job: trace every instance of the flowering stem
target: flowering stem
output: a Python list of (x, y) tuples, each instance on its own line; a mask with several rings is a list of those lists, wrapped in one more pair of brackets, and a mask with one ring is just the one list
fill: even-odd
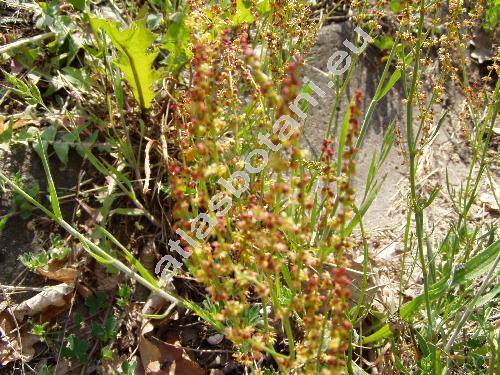
[[(418, 140), (414, 138), (413, 125), (413, 107), (417, 87), (420, 65), (420, 59), (422, 43), (422, 35), (425, 12), (425, 0), (420, 0), (420, 15), (415, 53), (414, 64), (410, 89), (407, 99), (407, 123), (406, 130), (409, 161), (410, 197), (411, 198), (410, 207), (413, 212), (416, 225), (416, 231), (418, 251), (420, 261), (423, 275), (424, 293), (427, 317), (428, 340), (433, 343), (433, 320), (429, 294), (428, 275), (426, 262), (426, 258), (424, 252), (424, 226), (423, 228), (424, 213), (420, 206), (419, 198), (417, 195), (416, 178), (417, 168), (417, 151)], [(436, 368), (436, 356), (435, 347), (431, 345), (431, 352), (432, 372), (434, 375)]]

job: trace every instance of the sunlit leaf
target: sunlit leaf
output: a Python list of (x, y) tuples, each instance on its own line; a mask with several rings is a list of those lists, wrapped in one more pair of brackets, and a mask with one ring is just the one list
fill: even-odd
[(103, 19), (91, 18), (91, 24), (95, 31), (101, 29), (105, 31), (114, 46), (120, 53), (120, 57), (116, 64), (124, 74), (126, 80), (130, 86), (135, 97), (142, 108), (149, 108), (154, 97), (154, 93), (152, 87), (159, 76), (159, 72), (153, 69), (153, 63), (158, 54), (158, 50), (149, 51), (156, 39), (157, 35), (148, 30), (144, 20), (136, 21), (130, 27), (120, 31), (118, 23)]

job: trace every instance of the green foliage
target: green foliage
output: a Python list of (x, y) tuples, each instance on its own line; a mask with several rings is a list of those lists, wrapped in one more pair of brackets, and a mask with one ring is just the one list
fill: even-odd
[(127, 284), (121, 284), (119, 287), (118, 292), (117, 305), (123, 308), (127, 306), (129, 304), (132, 294), (132, 288)]
[(372, 44), (381, 51), (385, 51), (390, 49), (393, 45), (394, 44), (394, 40), (390, 37), (385, 35), (380, 35), (382, 36), (379, 36), (373, 40)]
[(86, 1), (87, 0), (69, 0), (69, 1), (73, 6), (76, 10), (82, 11), (85, 9)]
[(45, 251), (41, 251), (41, 252), (34, 254), (30, 252), (25, 253), (19, 256), (19, 260), (23, 263), (23, 265), (33, 272), (40, 268), (46, 268), (50, 259), (49, 254)]
[(30, 332), (40, 337), (40, 341), (45, 342), (46, 342), (47, 338), (47, 332), (46, 328), (49, 323), (50, 322), (45, 322), (41, 323), (37, 323), (33, 324), (33, 326)]
[(97, 340), (103, 341), (105, 343), (111, 340), (116, 338), (116, 320), (113, 316), (109, 316), (104, 324), (102, 324), (95, 322), (92, 323), (91, 333), (93, 338)]
[(89, 347), (89, 345), (87, 341), (80, 339), (75, 335), (71, 334), (67, 339), (66, 345), (62, 349), (62, 354), (64, 357), (76, 360), (81, 363), (84, 363), (87, 359), (87, 354)]
[(122, 363), (121, 368), (118, 372), (119, 375), (132, 375), (135, 373), (135, 369), (137, 364), (134, 362), (132, 362), (126, 361)]
[[(46, 109), (48, 115), (56, 113), (57, 106), (62, 105), (61, 97), (52, 97), (52, 93), (64, 87), (73, 97), (78, 97), (77, 104), (70, 98), (65, 120), (62, 125), (71, 129), (63, 135), (59, 123), (55, 122), (39, 131), (39, 126), (23, 129), (13, 134), (12, 121), (8, 121), (7, 127), (0, 136), (0, 143), (14, 142), (25, 143), (33, 142), (43, 162), (49, 184), (49, 191), (53, 212), (47, 212), (37, 205), (40, 210), (61, 224), (71, 234), (80, 240), (91, 255), (107, 267), (114, 270), (120, 270), (157, 293), (163, 292), (160, 282), (135, 257), (133, 252), (129, 251), (109, 232), (112, 215), (119, 215), (138, 234), (150, 230), (146, 218), (160, 230), (165, 224), (156, 220), (154, 215), (160, 216), (166, 206), (165, 197), (169, 200), (168, 209), (172, 207), (169, 202), (199, 196), (205, 196), (217, 190), (212, 182), (201, 175), (192, 185), (186, 184), (182, 186), (174, 181), (169, 170), (165, 172), (163, 164), (171, 165), (171, 161), (178, 162), (183, 171), (196, 170), (201, 161), (219, 163), (230, 170), (234, 159), (240, 157), (254, 145), (256, 121), (247, 121), (246, 113), (259, 118), (259, 127), (267, 126), (277, 109), (268, 104), (275, 103), (274, 96), (264, 97), (262, 101), (252, 102), (249, 80), (259, 88), (259, 80), (269, 80), (279, 99), (284, 105), (288, 99), (280, 95), (287, 92), (287, 79), (280, 76), (280, 72), (287, 71), (287, 56), (291, 55), (297, 40), (294, 30), (274, 32), (288, 17), (293, 18), (298, 14), (290, 14), (290, 2), (283, 7), (268, 0), (249, 1), (245, 0), (208, 2), (210, 6), (193, 10), (198, 13), (191, 18), (186, 2), (176, 1), (152, 0), (140, 9), (136, 2), (114, 5), (106, 10), (115, 13), (117, 19), (128, 19), (136, 13), (141, 21), (133, 22), (128, 28), (122, 29), (119, 23), (95, 18), (90, 19), (96, 36), (103, 30), (119, 54), (116, 66), (120, 69), (113, 69), (105, 45), (98, 51), (85, 41), (85, 54), (77, 54), (81, 47), (80, 38), (85, 38), (89, 34), (81, 31), (81, 12), (86, 10), (93, 12), (94, 3), (83, 0), (68, 0), (72, 7), (61, 7), (61, 1), (39, 3), (41, 12), (37, 14), (38, 26), (50, 29), (55, 35), (55, 40), (46, 46), (23, 46), (13, 55), (22, 66), (33, 70), (21, 77), (14, 75), (6, 76), (9, 91), (31, 106), (30, 110)], [(418, 105), (420, 113), (428, 97), (420, 88), (421, 81), (426, 83), (427, 71), (419, 65), (428, 52), (421, 42), (432, 35), (427, 34), (428, 27), (422, 22), (433, 15), (420, 10), (421, 17), (419, 22), (418, 2), (391, 0), (388, 21), (394, 21), (396, 13), (403, 18), (406, 8), (412, 20), (418, 21), (409, 23), (408, 30), (404, 30), (405, 24), (401, 23), (403, 30), (413, 36), (403, 43), (396, 40), (395, 34), (377, 36), (372, 44), (382, 52), (387, 63), (376, 90), (367, 108), (358, 108), (365, 111), (364, 116), (352, 116), (356, 112), (346, 111), (343, 123), (340, 115), (343, 111), (340, 98), (349, 92), (351, 70), (343, 77), (337, 77), (335, 87), (338, 100), (335, 100), (327, 137), (335, 145), (331, 162), (336, 177), (340, 180), (344, 177), (343, 166), (347, 158), (342, 151), (349, 150), (350, 124), (358, 119), (363, 121), (360, 134), (356, 141), (356, 147), (361, 148), (368, 128), (372, 123), (374, 109), (398, 83), (408, 103), (406, 141), (409, 150), (405, 155), (410, 166), (407, 172), (411, 184), (404, 242), (404, 254), (418, 255), (414, 259), (401, 261), (404, 266), (411, 262), (413, 267), (421, 266), (425, 291), (405, 304), (398, 305), (399, 322), (409, 330), (414, 342), (414, 349), (420, 353), (413, 358), (418, 373), (440, 373), (441, 362), (447, 361), (457, 363), (470, 373), (479, 373), (491, 363), (493, 342), (497, 341), (490, 314), (497, 304), (500, 287), (485, 283), (486, 287), (478, 293), (476, 284), (484, 281), (486, 275), (498, 261), (499, 246), (494, 229), (489, 234), (490, 239), (478, 238), (483, 235), (483, 230), (467, 231), (467, 225), (471, 225), (465, 208), (457, 213), (463, 226), (458, 225), (450, 230), (449, 236), (437, 247), (427, 243), (441, 237), (421, 224), (429, 217), (423, 213), (442, 193), (439, 188), (426, 190), (419, 180), (418, 169), (420, 152), (429, 140), (422, 136), (423, 131), (414, 134), (413, 130), (418, 128), (419, 118), (413, 116), (413, 107)], [(268, 342), (245, 343), (241, 349), (235, 339), (235, 348), (246, 353), (263, 351), (277, 359), (294, 359), (293, 339), (303, 344), (302, 334), (310, 332), (298, 332), (307, 323), (294, 302), (307, 295), (308, 280), (296, 280), (306, 268), (302, 263), (284, 261), (280, 268), (268, 273), (263, 265), (250, 263), (250, 267), (239, 263), (246, 257), (234, 258), (236, 272), (225, 274), (230, 278), (237, 278), (248, 273), (252, 277), (242, 285), (252, 285), (242, 291), (243, 303), (232, 305), (224, 301), (206, 299), (201, 306), (195, 302), (183, 300), (174, 295), (173, 302), (164, 314), (146, 316), (151, 319), (163, 319), (171, 313), (178, 302), (190, 309), (215, 327), (216, 331), (223, 332), (227, 325), (237, 328), (248, 327), (252, 328), (251, 340), (264, 338)], [(289, 217), (297, 225), (302, 219), (315, 236), (309, 238), (307, 232), (297, 233), (280, 228), (279, 233), (285, 235), (287, 245), (278, 257), (287, 257), (290, 251), (300, 255), (305, 248), (310, 247), (313, 254), (307, 254), (308, 262), (316, 256), (316, 251), (320, 254), (327, 252), (329, 247), (323, 245), (323, 239), (339, 235), (344, 242), (355, 229), (360, 228), (363, 235), (363, 217), (378, 194), (383, 178), (379, 176), (382, 166), (396, 138), (394, 123), (399, 120), (394, 119), (388, 128), (379, 154), (374, 154), (366, 181), (365, 192), (359, 207), (353, 209), (355, 215), (342, 224), (342, 229), (323, 230), (321, 223), (338, 222), (339, 217), (334, 219), (337, 207), (321, 219), (325, 207), (315, 201), (310, 214), (306, 215), (306, 204), (293, 202), (284, 210), (279, 200), (285, 196), (276, 195), (276, 202), (267, 199), (268, 186), (264, 183), (251, 191), (258, 198), (265, 198), (268, 213)], [(48, 165), (48, 147), (63, 163), (67, 163), (69, 150), (73, 145), (95, 169), (104, 175), (109, 186), (109, 190), (95, 182), (97, 194), (83, 197), (93, 208), (96, 202), (103, 205), (98, 208), (100, 223), (91, 228), (92, 239), (100, 241), (98, 246), (75, 230), (73, 226), (63, 221), (58, 204), (58, 198)], [(157, 62), (159, 66), (166, 66), (178, 79), (168, 83), (168, 101), (176, 106), (169, 107), (164, 119), (170, 136), (176, 136), (169, 130), (178, 128), (189, 129), (189, 112), (196, 112), (198, 106), (208, 110), (205, 129), (210, 129), (201, 139), (198, 134), (192, 135), (189, 130), (176, 140), (185, 141), (189, 145), (198, 145), (202, 141), (211, 150), (218, 150), (214, 154), (188, 153), (177, 145), (185, 143), (155, 138), (157, 128), (150, 127), (151, 123), (165, 113), (151, 113), (151, 117), (147, 118), (148, 113), (142, 112), (144, 122), (138, 125), (130, 120), (125, 103), (122, 86), (122, 73), (141, 109), (150, 108), (154, 95), (153, 86), (160, 74), (154, 67), (158, 55), (158, 47), (169, 54), (160, 56)], [(191, 44), (197, 42), (206, 43), (210, 54), (210, 73), (218, 73), (226, 67), (217, 60), (220, 50), (210, 48), (211, 42), (216, 46), (218, 34), (228, 27), (232, 29), (229, 39), (240, 37), (239, 31), (244, 30), (248, 43), (259, 52), (249, 60), (255, 59), (256, 65), (250, 65), (243, 84), (239, 85), (238, 67), (246, 67), (248, 60), (227, 60), (230, 91), (237, 93), (237, 100), (217, 101), (217, 91), (221, 86), (213, 85), (205, 92), (191, 82), (194, 68), (204, 74), (198, 65), (189, 66), (192, 55)], [(379, 357), (386, 359), (402, 373), (408, 374), (406, 358), (401, 359), (397, 349), (403, 335), (395, 335), (390, 326), (384, 324), (391, 315), (370, 309), (370, 303), (363, 294), (358, 301), (358, 305), (349, 312), (354, 327), (369, 325), (370, 321), (363, 320), (369, 310), (379, 322), (360, 333), (354, 328), (349, 333), (352, 339), (353, 354), (346, 358), (348, 373), (367, 374), (355, 361), (367, 344), (378, 343), (367, 350), (378, 354), (385, 346), (388, 355)], [(50, 259), (63, 260), (70, 251), (61, 237), (53, 235), (51, 239), (51, 246), (48, 251), (35, 254), (23, 254), (21, 261), (33, 270), (46, 266)], [(105, 361), (113, 358), (112, 341), (116, 336), (116, 321), (112, 315), (103, 322), (91, 324), (91, 334), (101, 349), (101, 359)], [(151, 164), (151, 183), (156, 178), (155, 192), (160, 206), (155, 206), (156, 199), (141, 195), (143, 176), (144, 145), (146, 140), (154, 142)], [(63, 350), (63, 356), (82, 362), (86, 362), (89, 346), (82, 340), (71, 334)], [(102, 291), (85, 300), (89, 315), (100, 314), (114, 300)], [(469, 177), (464, 188), (452, 199), (455, 206), (466, 206), (465, 201), (474, 200), (477, 195), (477, 184), (473, 177)], [(492, 31), (498, 24), (499, 0), (487, 0), (484, 28)], [(232, 237), (237, 238), (240, 222), (229, 216), (225, 219), (230, 234), (216, 232), (219, 241), (231, 245)], [(129, 284), (122, 284), (118, 289), (115, 301), (117, 306), (124, 308), (131, 302), (132, 290)], [(285, 172), (295, 179), (307, 178), (313, 169), (303, 168), (301, 150), (290, 154), (299, 156), (300, 168), (291, 167)], [(13, 195), (20, 200), (14, 205), (18, 211), (31, 214), (33, 202), (29, 199), (31, 195), (23, 195), (16, 190)], [(467, 328), (469, 336), (452, 341), (452, 351), (447, 351), (442, 342), (447, 339), (453, 331), (459, 332), (462, 327)], [(238, 284), (222, 283), (217, 286), (217, 275), (208, 281), (217, 287), (231, 286), (226, 295), (233, 300), (238, 294)], [(322, 350), (332, 343), (329, 338), (324, 338), (324, 327), (315, 336), (321, 338), (320, 353), (310, 355), (310, 362), (318, 361)], [(224, 146), (211, 141), (227, 135), (238, 144), (227, 153)], [(363, 277), (362, 294), (366, 291), (369, 268), (368, 245), (366, 245), (365, 262), (363, 266)], [(489, 120), (491, 110), (474, 113), (477, 108), (473, 105), (469, 107), (471, 122), (484, 117)], [(106, 100), (108, 113), (103, 114), (104, 109), (100, 107), (92, 112), (92, 101), (95, 97)], [(133, 374), (135, 363), (124, 362), (116, 374)], [(322, 258), (318, 257), (319, 266), (309, 266), (307, 271), (320, 275), (325, 271)], [(43, 337), (47, 336), (46, 323), (33, 325), (33, 333)], [(488, 162), (485, 158), (471, 167), (471, 176), (478, 170), (488, 169)], [(203, 202), (192, 200), (188, 210), (190, 214), (202, 210)], [(73, 108), (88, 125), (79, 127), (71, 118)], [(236, 212), (246, 212), (245, 196), (236, 203)], [(336, 312), (334, 307), (322, 317), (327, 325)], [(193, 103), (188, 110), (177, 113), (178, 104)], [(252, 286), (260, 284), (268, 286), (262, 289), (263, 298), (257, 294)], [(256, 227), (257, 237), (263, 241), (268, 238), (261, 235), (266, 227)], [(272, 246), (259, 249), (260, 241), (254, 241), (255, 247), (249, 255), (254, 256), (254, 250), (269, 250)], [(130, 270), (118, 260), (118, 252), (131, 266)], [(485, 140), (488, 133), (477, 132), (476, 139)], [(198, 89), (203, 94), (199, 100), (190, 94)], [(306, 100), (299, 103), (304, 113), (309, 109)], [(217, 260), (207, 268), (222, 267), (223, 263)], [(258, 368), (262, 373), (277, 374), (275, 370)], [(370, 12), (370, 21), (377, 22), (377, 12)], [(225, 127), (219, 134), (212, 120)], [(461, 313), (469, 325), (461, 326), (459, 320)], [(8, 221), (8, 215), (0, 219), (0, 229)], [(81, 315), (76, 323), (79, 328), (85, 328)], [(166, 160), (162, 160), (157, 148), (160, 144)], [(234, 319), (226, 318), (233, 308), (236, 313)], [(302, 92), (313, 94), (311, 87), (305, 86)], [(335, 121), (335, 131), (330, 135), (330, 124)], [(327, 368), (318, 363), (315, 373)], [(155, 13), (147, 16), (149, 6), (154, 8)], [(313, 30), (301, 30), (301, 38)], [(192, 276), (196, 276), (196, 267), (191, 264)], [(214, 4), (223, 8), (221, 13), (216, 12)], [(165, 33), (157, 38), (152, 30)], [(289, 345), (288, 353), (282, 349), (287, 341)], [(275, 182), (273, 177), (262, 179), (266, 182)], [(434, 108), (433, 95), (429, 103), (429, 108)], [(37, 66), (41, 58), (50, 61)], [(45, 91), (41, 90), (48, 81), (50, 87)], [(398, 138), (398, 143), (404, 147), (405, 140)], [(255, 90), (256, 96), (268, 90)], [(431, 134), (436, 135), (433, 121)], [(179, 121), (179, 113), (186, 118)], [(348, 181), (353, 176), (349, 174), (345, 176)], [(304, 52), (298, 47), (293, 52)], [(480, 129), (480, 124), (473, 124), (476, 129)], [(85, 133), (85, 142), (79, 138)], [(244, 105), (240, 106), (239, 99), (243, 99)], [(400, 61), (394, 68), (396, 57)], [(242, 114), (232, 118), (232, 113)], [(318, 162), (320, 158), (306, 161)], [(476, 152), (475, 160), (481, 159)], [(15, 184), (22, 185), (20, 178)], [(292, 331), (290, 320), (295, 324)], [(493, 97), (492, 102), (497, 102), (497, 97)], [(88, 144), (93, 144), (93, 149), (88, 148)], [(402, 280), (401, 293), (405, 286)], [(358, 59), (353, 58), (354, 67)], [(1, 173), (2, 181), (7, 179)], [(157, 195), (159, 189), (164, 195)], [(81, 100), (91, 97), (91, 101)], [(25, 190), (30, 190), (25, 186), (20, 186)], [(319, 314), (323, 314), (323, 310), (317, 310)], [(106, 79), (105, 72), (111, 76)], [(170, 297), (166, 291), (163, 296)], [(425, 245), (427, 253), (422, 251)], [(390, 56), (385, 55), (390, 49)], [(292, 185), (294, 190), (299, 185)], [(423, 8), (427, 3), (421, 2)], [(314, 286), (312, 278), (309, 283)], [(388, 22), (391, 28), (394, 23)], [(95, 146), (102, 143), (106, 146)], [(71, 13), (71, 9), (79, 11)], [(337, 196), (336, 201), (342, 202)], [(279, 369), (284, 373), (288, 370)], [(207, 81), (214, 77), (210, 75)], [(195, 98), (195, 103), (189, 100)], [(176, 198), (180, 194), (183, 198)], [(50, 112), (45, 105), (51, 108)]]
[[(36, 24), (38, 28), (46, 27), (55, 34), (55, 40), (48, 45), (49, 49), (56, 54), (61, 54), (63, 58), (53, 59), (50, 64), (54, 67), (58, 67), (69, 66), (76, 57), (79, 51), (82, 47), (82, 39), (78, 33), (80, 29), (74, 18), (66, 14), (61, 14), (62, 5), (60, 0), (53, 0), (49, 2), (38, 2), (40, 8), (37, 14)], [(82, 6), (85, 0), (75, 0), (73, 6), (77, 5)]]
[[(470, 259), (467, 263), (456, 269), (453, 273), (449, 273), (429, 288), (429, 298), (432, 302), (452, 294), (454, 289), (462, 287), (465, 282), (473, 280), (483, 275), (488, 271), (500, 252), (500, 240), (493, 243), (481, 252)], [(402, 319), (409, 321), (420, 312), (420, 307), (425, 301), (426, 296), (421, 294), (402, 306), (399, 313)], [(363, 339), (364, 344), (380, 340), (393, 335), (387, 324), (379, 330)]]
[(399, 13), (400, 10), (403, 9), (404, 2), (400, 0), (391, 0), (390, 3), (390, 9), (395, 13)]
[(167, 60), (167, 63), (170, 70), (176, 72), (193, 57), (189, 46), (190, 40), (190, 32), (185, 23), (187, 15), (187, 11), (182, 12), (176, 12), (169, 16), (169, 25), (162, 41), (162, 45), (169, 53)]
[(154, 97), (153, 85), (160, 76), (159, 72), (153, 69), (153, 64), (158, 54), (157, 48), (153, 48), (153, 44), (158, 36), (147, 29), (145, 20), (140, 20), (132, 23), (131, 26), (120, 31), (120, 26), (118, 23), (103, 19), (91, 18), (90, 21), (96, 35), (99, 29), (104, 30), (109, 37), (113, 45), (120, 52), (120, 57), (116, 64), (124, 74), (126, 80), (130, 86), (135, 97), (141, 108), (145, 109), (149, 108)]
[(500, 0), (487, 0), (486, 5), (484, 28), (485, 30), (493, 32), (497, 26), (500, 18)]
[(236, 26), (240, 25), (244, 23), (253, 23), (255, 19), (253, 15), (252, 16), (251, 8), (252, 4), (250, 1), (246, 0), (236, 0), (236, 12), (232, 19), (234, 25)]
[(51, 243), (51, 247), (48, 252), (51, 259), (57, 260), (60, 261), (65, 259), (69, 253), (70, 252), (70, 248), (66, 245), (64, 241), (59, 235), (55, 234), (51, 234), (50, 237)]
[(4, 71), (1, 72), (7, 77), (7, 82), (11, 84), (11, 90), (17, 95), (25, 100), (28, 104), (33, 105), (39, 105), (47, 109), (45, 105), (40, 92), (36, 84), (35, 84), (30, 80), (23, 80), (12, 75)]
[(100, 311), (106, 306), (107, 302), (107, 297), (105, 293), (101, 291), (98, 292), (90, 296), (85, 300), (85, 304), (88, 308), (89, 312), (90, 315), (94, 315)]
[(104, 361), (111, 361), (113, 358), (113, 351), (110, 345), (106, 345), (108, 346), (104, 346), (101, 351), (101, 359)]
[(57, 235), (52, 234), (51, 239), (52, 245), (48, 252), (43, 250), (35, 254), (30, 252), (25, 253), (20, 256), (19, 259), (29, 270), (34, 271), (41, 268), (45, 270), (50, 260), (64, 260), (71, 250), (65, 245), (63, 240)]

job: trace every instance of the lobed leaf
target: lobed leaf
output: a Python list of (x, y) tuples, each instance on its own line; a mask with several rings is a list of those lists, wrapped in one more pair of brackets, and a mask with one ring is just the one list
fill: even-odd
[(100, 29), (104, 30), (109, 37), (113, 45), (120, 53), (120, 57), (116, 64), (124, 74), (126, 80), (131, 88), (135, 98), (143, 109), (150, 108), (154, 95), (152, 87), (155, 82), (159, 77), (159, 72), (153, 69), (153, 64), (158, 54), (157, 48), (150, 52), (149, 51), (156, 39), (157, 35), (148, 30), (144, 20), (136, 21), (130, 27), (120, 31), (118, 23), (103, 19), (91, 18), (90, 21), (93, 28), (96, 32)]

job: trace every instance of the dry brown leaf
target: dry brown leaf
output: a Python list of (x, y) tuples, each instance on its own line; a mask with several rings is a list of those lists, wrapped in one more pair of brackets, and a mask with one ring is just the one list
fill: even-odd
[(79, 294), (85, 299), (89, 298), (93, 293), (91, 289), (87, 286), (81, 283), (78, 283), (77, 287), (76, 287)]
[(493, 194), (489, 193), (483, 193), (479, 195), (479, 201), (483, 204), (484, 204), (487, 210), (493, 213), (498, 213), (500, 210), (499, 206)]
[(197, 363), (193, 361), (185, 354), (183, 349), (171, 344), (166, 343), (153, 337), (146, 337), (147, 333), (151, 332), (153, 328), (152, 324), (148, 322), (144, 326), (139, 343), (139, 351), (143, 367), (146, 375), (174, 374), (177, 375), (203, 375), (205, 372)]
[(64, 308), (69, 305), (69, 300), (74, 289), (74, 285), (64, 283), (49, 287), (28, 300), (22, 302), (13, 308), (13, 312), (18, 320), (22, 320), (26, 316), (33, 316), (44, 312), (50, 308)]
[(15, 130), (19, 129), (23, 127), (29, 123), (30, 122), (26, 119), (23, 118), (19, 119), (13, 124), (12, 129)]
[[(29, 362), (34, 357), (35, 353), (34, 345), (39, 341), (39, 337), (23, 330), (19, 335), (16, 329), (15, 331), (16, 325), (14, 319), (10, 313), (7, 310), (0, 313), (0, 331), (2, 339), (0, 342), (0, 364), (4, 366), (13, 361), (21, 360), (25, 362)], [(20, 346), (19, 340), (22, 342)]]
[(59, 264), (54, 263), (50, 263), (47, 270), (40, 268), (35, 271), (40, 275), (49, 278), (49, 279), (57, 281), (68, 284), (73, 284), (80, 273), (77, 269), (64, 267), (61, 268)]

